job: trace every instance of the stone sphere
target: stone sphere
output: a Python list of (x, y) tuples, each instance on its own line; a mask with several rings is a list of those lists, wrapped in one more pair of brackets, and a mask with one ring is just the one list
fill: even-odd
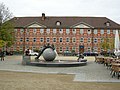
[(47, 61), (53, 61), (56, 57), (56, 53), (50, 48), (48, 48), (44, 50), (43, 54), (43, 58)]

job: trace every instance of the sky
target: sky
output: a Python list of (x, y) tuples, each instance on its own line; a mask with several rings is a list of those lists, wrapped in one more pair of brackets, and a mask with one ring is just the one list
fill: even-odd
[(41, 16), (43, 12), (47, 16), (83, 16), (102, 17), (106, 17), (120, 24), (120, 0), (0, 0), (0, 4), (1, 2), (5, 4), (5, 6), (9, 8), (10, 12), (12, 12), (14, 16), (18, 17), (31, 16)]

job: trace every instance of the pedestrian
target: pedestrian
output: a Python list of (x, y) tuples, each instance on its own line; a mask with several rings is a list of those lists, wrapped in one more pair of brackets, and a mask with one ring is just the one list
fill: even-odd
[(29, 56), (29, 54), (30, 52), (28, 48), (25, 52), (25, 55), (28, 56)]
[(1, 58), (1, 61), (4, 61), (5, 54), (4, 51), (1, 50), (0, 54)]

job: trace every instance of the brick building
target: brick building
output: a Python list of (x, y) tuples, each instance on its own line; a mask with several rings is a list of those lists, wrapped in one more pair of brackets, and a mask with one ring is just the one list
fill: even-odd
[(15, 17), (10, 21), (14, 22), (15, 28), (15, 35), (16, 39), (15, 44), (10, 48), (13, 50), (18, 50), (22, 51), (27, 48), (34, 49), (38, 49), (42, 48), (43, 45), (47, 43), (54, 44), (57, 50), (57, 52), (61, 53), (65, 51), (70, 51), (74, 50), (75, 52), (79, 52), (79, 50), (83, 52), (84, 51), (92, 51), (99, 52), (104, 49), (101, 46), (101, 42), (103, 42), (105, 38), (109, 39), (109, 42), (114, 42), (115, 30), (120, 30), (120, 25), (109, 19), (105, 17), (55, 17), (45, 16), (44, 12), (41, 17)]

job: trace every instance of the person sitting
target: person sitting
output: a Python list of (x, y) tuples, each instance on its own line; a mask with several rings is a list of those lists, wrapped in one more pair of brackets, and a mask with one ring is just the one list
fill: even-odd
[(83, 54), (79, 54), (79, 56), (77, 60), (78, 62), (82, 59), (84, 59), (84, 55)]

